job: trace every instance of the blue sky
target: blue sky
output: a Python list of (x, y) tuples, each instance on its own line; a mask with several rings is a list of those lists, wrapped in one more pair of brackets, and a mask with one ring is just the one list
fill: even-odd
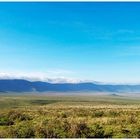
[(104, 82), (126, 82), (131, 83), (136, 82), (140, 82), (140, 3), (117, 3), (101, 2), (97, 3), (95, 2), (83, 3), (77, 2), (43, 3), (3, 3), (1, 1), (0, 6), (0, 73), (4, 75), (8, 74), (31, 75), (46, 77), (57, 77), (81, 79), (92, 80)]

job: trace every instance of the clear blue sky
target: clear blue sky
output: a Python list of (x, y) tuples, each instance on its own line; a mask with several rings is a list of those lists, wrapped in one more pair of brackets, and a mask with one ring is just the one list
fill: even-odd
[(0, 4), (0, 72), (13, 72), (17, 73), (20, 72), (33, 73), (35, 72), (46, 73), (47, 76), (51, 77), (52, 75), (60, 77), (84, 79), (107, 82), (140, 82), (140, 3), (108, 3), (110, 2), (102, 3), (103, 2), (95, 3), (67, 3), (55, 3), (57, 2), (49, 3), (1, 3)]

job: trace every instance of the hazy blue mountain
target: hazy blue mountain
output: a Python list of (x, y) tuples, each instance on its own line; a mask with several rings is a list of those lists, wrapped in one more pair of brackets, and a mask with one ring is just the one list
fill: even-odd
[(14, 80), (9, 79), (5, 80), (3, 79), (1, 80), (0, 81), (0, 92), (35, 92), (33, 91), (40, 92), (54, 91), (57, 92), (74, 92), (78, 91), (79, 92), (85, 91), (102, 92), (127, 92), (125, 93), (132, 92), (140, 92), (140, 85), (112, 85), (92, 83), (54, 83), (56, 84), (44, 82), (39, 81), (33, 82), (25, 80), (19, 79), (12, 79)]
[(33, 90), (32, 83), (28, 81), (24, 80), (19, 80), (13, 79), (15, 80), (11, 80), (7, 79), (9, 80), (0, 80), (0, 91), (7, 92), (7, 91), (18, 92), (29, 92)]

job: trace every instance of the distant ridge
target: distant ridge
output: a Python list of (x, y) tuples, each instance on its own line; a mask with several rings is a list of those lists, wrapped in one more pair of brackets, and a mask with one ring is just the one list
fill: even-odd
[(36, 92), (46, 92), (50, 91), (59, 92), (91, 92), (89, 91), (94, 92), (122, 92), (127, 93), (131, 92), (135, 93), (140, 92), (140, 85), (117, 85), (105, 84), (89, 83), (91, 82), (83, 83), (51, 83), (39, 81), (33, 82), (27, 80), (19, 79), (1, 79), (0, 82), (0, 92)]

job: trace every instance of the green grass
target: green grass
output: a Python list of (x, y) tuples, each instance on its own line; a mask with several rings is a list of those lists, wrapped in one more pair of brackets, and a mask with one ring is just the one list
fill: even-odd
[(121, 96), (111, 96), (107, 95), (101, 96), (102, 95), (97, 96), (93, 95), (94, 96), (89, 95), (85, 96), (84, 95), (74, 96), (70, 95), (68, 96), (64, 95), (66, 96), (42, 96), (32, 95), (14, 96), (10, 95), (4, 96), (5, 95), (0, 95), (0, 109), (6, 108), (15, 108), (31, 106), (45, 105), (54, 104), (62, 104), (79, 105), (85, 104), (94, 105), (139, 105), (140, 103), (140, 98), (125, 97)]
[(6, 95), (0, 95), (0, 138), (140, 138), (140, 98), (134, 97), (116, 96), (104, 95), (94, 96), (88, 95), (86, 96), (82, 95), (76, 96), (72, 95), (66, 96), (49, 96), (25, 95), (21, 96), (15, 95), (16, 96)]

